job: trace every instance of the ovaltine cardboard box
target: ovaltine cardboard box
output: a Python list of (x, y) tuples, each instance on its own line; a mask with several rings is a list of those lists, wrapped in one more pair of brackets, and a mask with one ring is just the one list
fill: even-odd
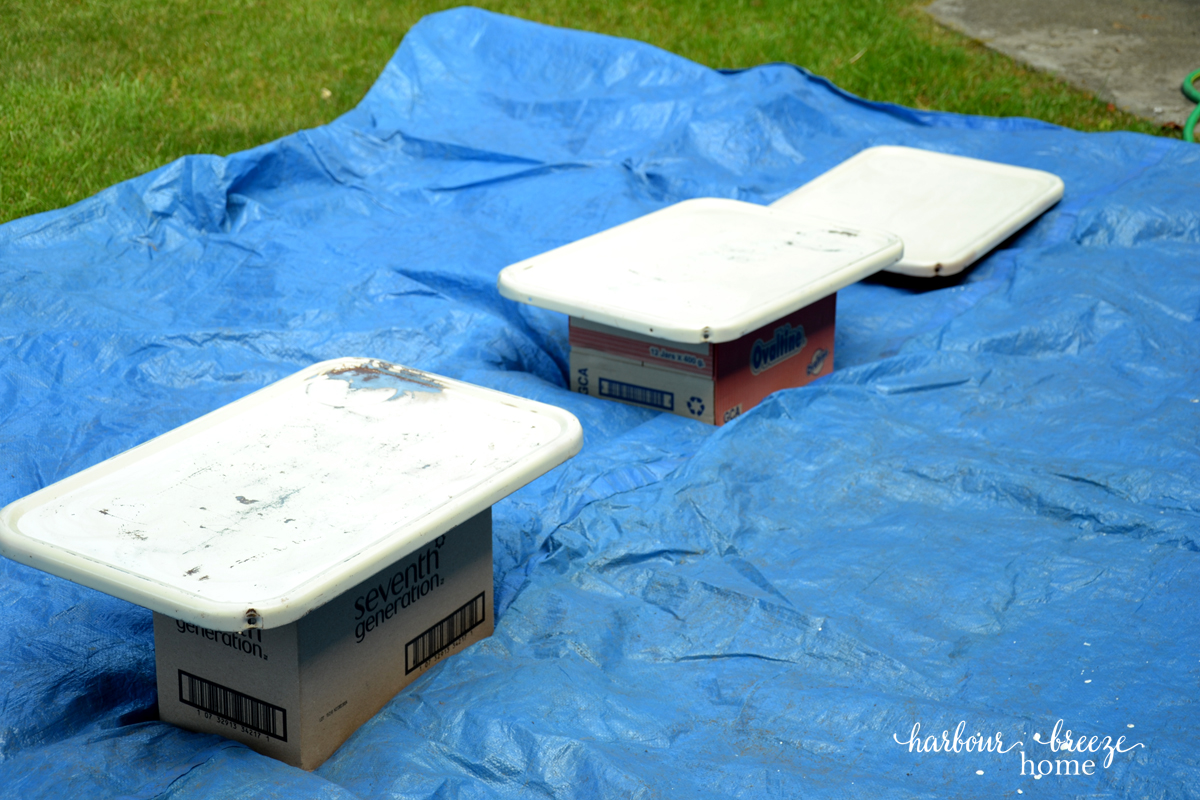
[(727, 423), (777, 390), (805, 385), (832, 370), (833, 364), (836, 294), (829, 296), (730, 342), (690, 344), (642, 335), (572, 317), (570, 321), (570, 372), (576, 392), (666, 411), (718, 425)]
[(220, 734), (294, 766), (314, 770), (398, 692), (445, 657), (493, 633), (491, 513), (489, 508), (292, 624), (269, 630), (217, 631), (154, 613), (154, 624), (160, 719), (196, 731)]
[(735, 200), (700, 198), (681, 202), (504, 268), (498, 279), (499, 292), (507, 298), (565, 313), (570, 317), (570, 387), (580, 393), (670, 412), (720, 426), (744, 413), (774, 391), (801, 386), (833, 370), (836, 291), (900, 259), (904, 245), (892, 234), (848, 227)]
[(342, 358), (312, 366), (0, 509), (0, 554), (153, 610), (160, 718), (188, 729), (224, 735), (295, 766), (314, 769), (400, 690), (439, 662), (493, 633), (491, 505), (579, 452), (583, 434), (577, 419), (561, 409), (374, 359)]

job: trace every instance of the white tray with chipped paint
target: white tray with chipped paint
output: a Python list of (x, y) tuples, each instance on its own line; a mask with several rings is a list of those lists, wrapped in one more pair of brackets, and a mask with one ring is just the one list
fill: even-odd
[(1055, 204), (1064, 194), (1063, 180), (1049, 172), (906, 147), (880, 146), (866, 149), (772, 204), (772, 208), (800, 219), (815, 214), (851, 225), (889, 231), (899, 236), (904, 242), (904, 256), (886, 271), (924, 277), (956, 275)]
[(741, 201), (709, 198), (684, 201), (505, 268), (498, 278), (499, 291), (504, 297), (636, 333), (684, 343), (728, 342), (818, 300), (895, 262), (903, 252), (898, 236), (799, 216)]
[(581, 446), (581, 426), (570, 413), (551, 406), (375, 360), (351, 358), (320, 363), (0, 509), (0, 554), (187, 622), (218, 630), (279, 627), (294, 621), (573, 456)]

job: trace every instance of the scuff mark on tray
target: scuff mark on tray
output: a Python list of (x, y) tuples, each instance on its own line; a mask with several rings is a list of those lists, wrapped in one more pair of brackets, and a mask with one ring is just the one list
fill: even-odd
[(397, 391), (389, 401), (397, 398), (404, 392), (440, 392), (443, 388), (441, 383), (431, 376), (420, 371), (398, 366), (377, 360), (370, 360), (354, 365), (331, 370), (321, 374), (328, 378), (349, 382), (351, 389), (383, 389), (390, 388)]

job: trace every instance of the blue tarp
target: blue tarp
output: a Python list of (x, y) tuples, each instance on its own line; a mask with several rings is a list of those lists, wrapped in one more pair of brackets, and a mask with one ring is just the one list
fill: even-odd
[[(189, 156), (71, 207), (0, 226), (0, 504), (5, 504), (320, 360), (349, 354), (382, 358), (559, 405), (578, 415), (586, 431), (583, 453), (495, 507), (496, 634), (418, 679), (312, 774), (293, 769), (231, 742), (157, 723), (150, 612), (66, 581), (0, 559), (0, 797), (422, 798), (557, 797), (1064, 797), (1175, 798), (1200, 796), (1200, 443), (1200, 147), (1132, 134), (1082, 134), (1031, 120), (954, 116), (865, 102), (789, 64), (718, 73), (647, 45), (459, 9), (417, 24), (359, 107), (334, 122), (231, 157)], [(568, 392), (566, 318), (499, 298), (495, 276), (505, 265), (689, 197), (718, 196), (768, 203), (869, 145), (904, 144), (1053, 171), (1067, 184), (1063, 202), (956, 281), (872, 279), (840, 293), (835, 373), (805, 388), (781, 392), (723, 429)], [(1075, 759), (1081, 774), (1033, 774)], [(1065, 729), (1095, 752), (1064, 752)]]

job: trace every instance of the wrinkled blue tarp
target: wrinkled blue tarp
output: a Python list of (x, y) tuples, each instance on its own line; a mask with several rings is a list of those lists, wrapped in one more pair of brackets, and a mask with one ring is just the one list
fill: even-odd
[[(645, 45), (457, 9), (415, 26), (360, 107), (331, 124), (226, 158), (190, 156), (69, 208), (0, 226), (0, 504), (5, 504), (319, 360), (350, 354), (383, 358), (560, 405), (582, 419), (587, 443), (581, 455), (495, 507), (497, 635), (434, 669), (399, 696), (315, 773), (300, 772), (227, 741), (157, 723), (150, 612), (8, 561), (0, 561), (0, 797), (424, 798), (545, 797), (1195, 797), (1200, 795), (1200, 445), (1200, 147), (1130, 134), (1083, 134), (1028, 120), (961, 117), (864, 102), (787, 64), (721, 74)], [(809, 387), (780, 393), (722, 430), (566, 391), (566, 318), (500, 299), (494, 279), (504, 265), (692, 196), (722, 196), (768, 203), (868, 145), (903, 144), (1049, 170), (1066, 181), (1063, 202), (956, 282), (878, 279), (845, 289), (838, 303), (837, 372)], [(1092, 753), (1094, 775), (1030, 777), (1035, 763), (1068, 756), (1045, 745), (1058, 719), (1076, 735), (1124, 737), (1123, 754)], [(962, 736), (1000, 734), (1007, 752), (919, 752), (903, 743), (962, 723)]]

